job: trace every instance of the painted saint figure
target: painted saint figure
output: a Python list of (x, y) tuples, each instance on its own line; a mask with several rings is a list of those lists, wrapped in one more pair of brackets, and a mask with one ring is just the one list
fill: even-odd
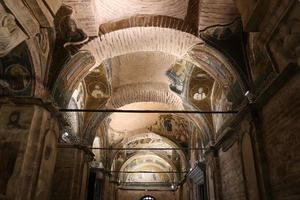
[(100, 88), (100, 86), (98, 85), (96, 85), (95, 84), (94, 89), (91, 94), (94, 98), (104, 98), (108, 96), (104, 94)]
[(198, 92), (194, 94), (193, 99), (199, 101), (205, 99), (207, 97), (205, 92), (204, 91), (204, 90), (201, 86), (198, 90)]

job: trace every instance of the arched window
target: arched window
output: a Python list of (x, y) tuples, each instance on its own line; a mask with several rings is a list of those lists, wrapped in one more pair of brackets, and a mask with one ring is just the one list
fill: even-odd
[(151, 196), (145, 196), (140, 199), (142, 200), (155, 200), (155, 198)]

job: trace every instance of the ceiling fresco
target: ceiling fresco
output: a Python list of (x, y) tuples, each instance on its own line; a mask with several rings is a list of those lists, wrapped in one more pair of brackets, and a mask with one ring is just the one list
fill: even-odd
[(103, 65), (99, 65), (101, 66), (95, 68), (86, 76), (84, 80), (87, 90), (87, 100), (86, 98), (87, 103), (86, 108), (99, 108), (103, 106), (111, 95), (111, 88), (110, 84), (111, 84), (108, 79), (109, 75), (108, 74), (108, 70)]
[[(164, 159), (152, 153), (147, 153), (149, 154), (138, 154), (132, 157), (125, 162), (120, 171), (135, 172), (133, 171), (142, 172), (144, 171), (146, 173), (128, 173), (124, 174), (120, 173), (119, 176), (119, 181), (130, 182), (173, 182), (175, 178), (174, 179), (174, 174), (164, 173), (155, 173), (156, 172), (160, 172), (164, 171), (167, 172), (175, 170), (173, 166)], [(153, 172), (153, 173), (149, 173), (149, 172)]]
[[(168, 138), (184, 146), (186, 146), (188, 143), (189, 134), (194, 127), (189, 121), (182, 117), (175, 115), (164, 114), (158, 115), (160, 114), (146, 116), (150, 114), (128, 114), (122, 117), (123, 114), (115, 114), (107, 120), (110, 121), (107, 123), (108, 127), (107, 131), (110, 144), (116, 144), (122, 141), (128, 137), (133, 135), (137, 135), (144, 132), (153, 132)], [(124, 121), (120, 124), (116, 123), (119, 121)], [(126, 118), (128, 119), (126, 121), (122, 120)], [(132, 117), (127, 118), (128, 115)]]
[[(215, 28), (215, 26), (227, 26), (238, 16), (234, 1), (230, 0), (68, 0), (43, 0), (48, 12), (41, 19), (29, 18), (28, 23), (32, 20), (31, 27), (18, 27), (26, 22), (22, 17), (27, 10), (16, 14), (16, 20), (6, 12), (5, 30), (12, 34), (14, 30), (18, 30), (20, 38), (16, 38), (19, 46), (2, 58), (0, 62), (0, 94), (12, 94), (18, 96), (33, 96), (37, 82), (50, 91), (43, 94), (54, 100), (56, 106), (61, 108), (80, 109), (164, 110), (227, 111), (234, 109), (238, 98), (235, 94), (241, 90), (240, 78), (231, 61), (219, 48), (210, 44), (207, 38), (211, 36), (223, 40), (229, 29)], [(204, 148), (217, 139), (217, 133), (231, 115), (159, 113), (104, 113), (99, 111), (94, 113), (84, 112), (71, 112), (63, 114), (63, 125), (62, 135), (76, 138), (76, 142), (96, 148), (112, 148), (111, 152), (94, 149), (96, 166), (104, 170), (145, 171), (145, 173), (128, 173), (113, 175), (113, 181), (128, 182), (162, 182), (173, 183), (186, 175), (188, 156), (194, 156), (193, 161), (204, 159), (203, 151), (190, 151), (187, 147)], [(38, 77), (25, 48), (34, 53), (37, 61), (34, 66), (42, 65)], [(38, 35), (32, 42), (20, 43), (19, 39), (23, 38)], [(181, 175), (170, 173), (154, 173), (161, 171), (179, 171)], [(256, 43), (254, 38), (249, 50), (254, 51)], [(9, 8), (13, 5), (9, 0), (5, 0), (5, 5)], [(254, 58), (250, 61), (256, 63), (260, 58)], [(6, 10), (1, 5), (0, 12)], [(133, 148), (149, 148), (137, 150)], [(6, 41), (9, 46), (12, 41)], [(122, 150), (112, 150), (119, 147)], [(152, 148), (167, 148), (158, 150)]]
[(169, 86), (171, 90), (180, 95), (182, 95), (184, 96), (186, 89), (187, 91), (186, 83), (187, 81), (193, 66), (192, 64), (187, 62), (183, 60), (179, 60), (169, 69), (167, 70), (166, 74), (171, 82)]

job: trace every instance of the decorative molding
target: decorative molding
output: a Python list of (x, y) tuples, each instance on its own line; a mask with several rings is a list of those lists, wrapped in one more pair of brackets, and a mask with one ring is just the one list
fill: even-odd
[(32, 13), (25, 5), (22, 0), (3, 0), (8, 9), (12, 12), (17, 20), (21, 25), (24, 30), (29, 37), (33, 37), (40, 32), (40, 25), (36, 19), (32, 14)]
[(26, 39), (26, 35), (24, 33), (17, 24), (14, 16), (6, 12), (0, 3), (0, 57), (2, 57), (6, 55), (13, 49)]
[(54, 27), (54, 23), (53, 22), (54, 18), (51, 13), (49, 9), (47, 7), (43, 1), (39, 0), (22, 0), (27, 3), (26, 4), (31, 10), (35, 17), (38, 21), (42, 28), (43, 27)]

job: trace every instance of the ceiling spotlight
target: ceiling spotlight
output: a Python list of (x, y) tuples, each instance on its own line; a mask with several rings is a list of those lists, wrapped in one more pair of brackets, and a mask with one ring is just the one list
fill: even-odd
[(66, 132), (62, 135), (65, 136), (67, 137), (69, 134)]
[(254, 101), (254, 95), (249, 91), (248, 90), (245, 94), (245, 95), (247, 98), (249, 102), (249, 103), (253, 103)]
[(173, 190), (175, 189), (175, 185), (173, 183), (171, 186), (172, 191)]
[(71, 142), (69, 138), (69, 133), (65, 132), (64, 132), (61, 137), (64, 142), (69, 143)]

